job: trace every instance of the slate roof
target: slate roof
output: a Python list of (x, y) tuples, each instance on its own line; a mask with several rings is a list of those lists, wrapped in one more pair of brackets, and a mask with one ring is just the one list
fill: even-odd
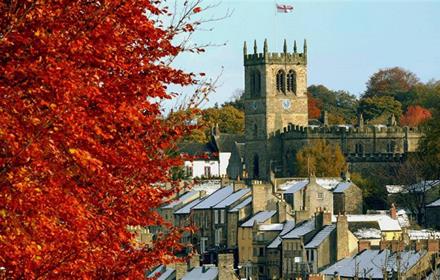
[(258, 223), (260, 223), (264, 222), (272, 217), (277, 212), (274, 210), (270, 211), (261, 211), (257, 213), (248, 220), (241, 225), (241, 227), (252, 227), (255, 221)]
[(333, 191), (335, 193), (342, 193), (352, 185), (352, 182), (342, 182), (340, 183), (339, 183)]
[(294, 239), (299, 238), (303, 236), (308, 233), (309, 233), (315, 229), (315, 220), (313, 219), (311, 219), (297, 226), (292, 230), (283, 236), (282, 239)]
[[(357, 274), (366, 279), (383, 279), (383, 273), (382, 269), (386, 264), (386, 271), (397, 271), (399, 266), (397, 264), (396, 260), (398, 254), (394, 253), (387, 249), (385, 250), (365, 250), (355, 256), (343, 259), (339, 261), (322, 271), (321, 273), (325, 275), (335, 275), (337, 272), (341, 277), (352, 278)], [(427, 252), (422, 251), (404, 251), (399, 253), (401, 261), (400, 270), (401, 272), (405, 272), (414, 266)]]
[[(175, 269), (167, 267), (164, 266), (164, 265), (160, 265), (155, 269), (149, 274), (148, 273), (147, 279), (152, 278), (154, 278), (158, 280), (165, 280), (172, 275), (175, 271)], [(156, 277), (158, 278), (155, 278)]]
[(198, 192), (194, 190), (192, 190), (190, 191), (185, 193), (175, 200), (161, 207), (163, 209), (169, 209), (174, 207), (182, 203), (184, 203), (188, 200), (189, 200), (197, 194)]
[(214, 206), (229, 196), (233, 191), (233, 186), (230, 185), (219, 189), (210, 195), (208, 196), (199, 203), (192, 208), (194, 209), (208, 209)]
[(292, 194), (297, 192), (304, 188), (309, 182), (306, 180), (304, 181), (296, 182), (290, 186), (285, 190), (284, 194)]
[[(398, 221), (398, 220), (393, 219), (389, 216), (384, 214), (368, 214), (362, 215), (350, 214), (345, 216), (347, 216), (347, 221), (350, 223), (367, 223), (376, 222), (378, 225), (381, 231), (400, 231), (401, 227)], [(336, 222), (336, 216), (332, 214), (332, 222)]]
[(200, 279), (207, 280), (213, 280), (217, 279), (218, 273), (218, 268), (216, 267), (208, 267), (204, 266), (206, 267), (196, 267), (194, 268), (190, 271), (186, 273), (182, 279), (183, 280), (202, 280)]
[(198, 198), (193, 201), (185, 205), (181, 208), (178, 210), (173, 213), (175, 214), (189, 214), (192, 208), (193, 207), (200, 202), (201, 202), (202, 198)]
[(228, 211), (231, 212), (236, 212), (240, 210), (244, 207), (248, 205), (252, 202), (252, 196), (247, 197), (245, 200), (244, 200), (238, 204), (230, 210)]
[(283, 224), (276, 223), (278, 224), (264, 224), (259, 226), (258, 230), (263, 231), (282, 231), (282, 230), (284, 226)]
[(426, 207), (440, 207), (440, 198), (435, 201), (427, 205)]
[(223, 208), (227, 207), (240, 200), (242, 197), (251, 192), (251, 189), (249, 188), (243, 188), (245, 189), (241, 189), (233, 193), (219, 203), (214, 206), (213, 208), (216, 209)]
[(336, 225), (334, 224), (330, 225), (328, 225), (326, 226), (315, 235), (310, 241), (310, 242), (305, 245), (305, 248), (308, 249), (315, 248), (319, 246), (336, 228)]
[(280, 233), (267, 247), (268, 248), (278, 248), (282, 241), (282, 236), (283, 236), (292, 230), (295, 226), (295, 222), (293, 221), (286, 221), (284, 224), (283, 230)]
[(245, 141), (244, 135), (236, 134), (219, 133), (221, 134), (219, 135), (215, 135), (214, 138), (215, 144), (219, 152), (232, 152), (235, 143), (244, 143)]

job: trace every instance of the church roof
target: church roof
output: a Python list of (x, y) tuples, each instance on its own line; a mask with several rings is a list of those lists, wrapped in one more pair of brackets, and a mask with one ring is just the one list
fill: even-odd
[(218, 152), (232, 152), (235, 145), (235, 143), (244, 143), (245, 139), (244, 135), (240, 134), (233, 134), (221, 133), (218, 135), (214, 135), (214, 143), (217, 148)]

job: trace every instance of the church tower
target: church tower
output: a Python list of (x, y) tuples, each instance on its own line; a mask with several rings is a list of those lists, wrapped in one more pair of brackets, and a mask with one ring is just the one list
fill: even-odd
[(308, 126), (307, 83), (307, 46), (305, 40), (302, 53), (297, 53), (297, 46), (295, 40), (292, 52), (288, 52), (285, 40), (282, 53), (269, 53), (268, 44), (265, 39), (262, 53), (257, 51), (257, 45), (254, 40), (253, 53), (248, 54), (246, 42), (244, 44), (245, 90), (244, 94), (245, 108), (246, 165), (249, 178), (258, 179), (268, 179), (274, 163), (280, 155), (273, 154), (275, 150), (279, 151), (281, 147), (271, 147), (278, 144), (273, 136), (276, 131), (282, 130), (290, 124)]

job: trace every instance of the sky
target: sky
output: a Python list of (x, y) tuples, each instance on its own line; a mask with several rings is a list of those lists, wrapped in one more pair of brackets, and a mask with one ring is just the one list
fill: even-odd
[(440, 80), (440, 1), (364, 1), (360, 0), (354, 1), (277, 1), (278, 4), (290, 4), (295, 8), (291, 14), (276, 13), (276, 2), (269, 0), (225, 0), (221, 2), (213, 0), (204, 0), (205, 5), (220, 4), (215, 7), (207, 10), (202, 15), (206, 18), (219, 17), (232, 10), (232, 15), (219, 21), (207, 23), (204, 28), (213, 30), (197, 32), (192, 40), (200, 44), (209, 43), (217, 45), (206, 49), (206, 53), (194, 55), (183, 55), (176, 60), (175, 66), (191, 72), (203, 72), (212, 78), (222, 73), (215, 93), (211, 94), (209, 102), (204, 107), (209, 107), (216, 103), (220, 104), (231, 99), (236, 89), (244, 89), (243, 42), (247, 40), (248, 52), (253, 51), (253, 40), (257, 40), (259, 52), (262, 50), (264, 38), (268, 40), (269, 52), (281, 52), (284, 38), (288, 43), (288, 50), (292, 51), (294, 39), (298, 42), (298, 49), (302, 51), (303, 40), (307, 38), (308, 56), (308, 85), (322, 84), (333, 90), (345, 90), (358, 96), (364, 92), (365, 84), (370, 76), (381, 68), (400, 66), (413, 72), (424, 82), (434, 79)]

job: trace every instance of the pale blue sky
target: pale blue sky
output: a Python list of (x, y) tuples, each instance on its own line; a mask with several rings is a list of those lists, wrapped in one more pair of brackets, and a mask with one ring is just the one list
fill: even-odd
[[(275, 1), (268, 0), (250, 1), (223, 1), (217, 8), (206, 11), (206, 15), (223, 15), (228, 8), (233, 10), (232, 16), (221, 21), (207, 24), (206, 28), (214, 27), (213, 31), (199, 32), (193, 40), (200, 43), (209, 42), (220, 44), (226, 42), (226, 46), (208, 48), (205, 54), (181, 56), (176, 62), (178, 66), (191, 71), (204, 72), (214, 77), (224, 67), (221, 84), (216, 93), (211, 96), (208, 106), (217, 102), (221, 104), (229, 99), (235, 90), (243, 88), (243, 72), (242, 49), (244, 39), (248, 42), (248, 51), (252, 51), (253, 40), (257, 39), (259, 50), (262, 50), (263, 39), (268, 38), (269, 52), (281, 52), (283, 39), (287, 38), (289, 51), (293, 46), (293, 40), (297, 40), (300, 51), (305, 37), (308, 43), (308, 84), (323, 84), (332, 89), (342, 89), (359, 96), (365, 89), (365, 84), (371, 74), (380, 68), (398, 66), (403, 67), (416, 73), (423, 82), (432, 79), (440, 79), (440, 1), (278, 1), (276, 3), (294, 5), (294, 12), (286, 14), (275, 13)], [(204, 1), (209, 4), (219, 1)]]

